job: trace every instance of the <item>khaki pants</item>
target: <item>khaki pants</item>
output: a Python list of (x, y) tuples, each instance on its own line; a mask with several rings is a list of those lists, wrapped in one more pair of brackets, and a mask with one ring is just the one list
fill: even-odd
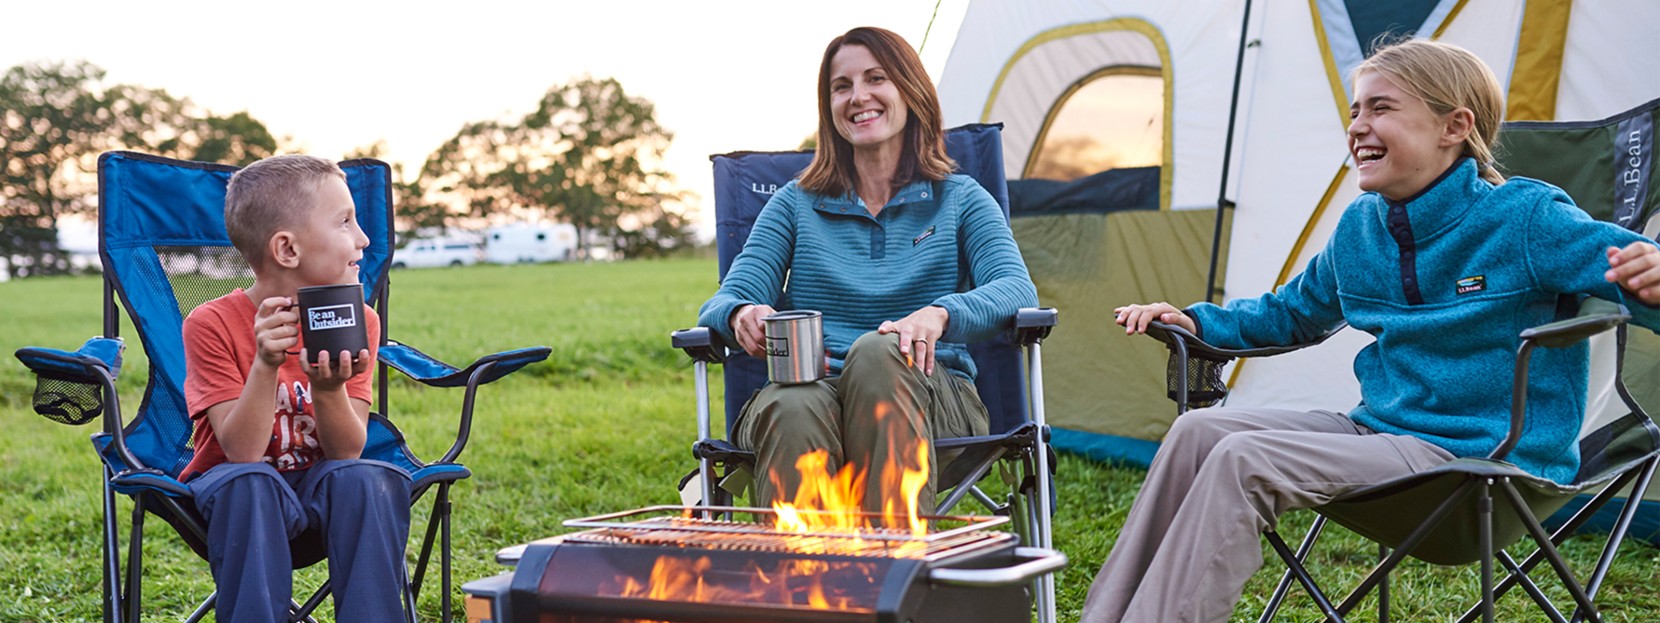
[(1416, 437), (1376, 433), (1335, 412), (1215, 408), (1192, 411), (1178, 418), (1159, 450), (1110, 555), (1089, 591), (1081, 620), (1086, 623), (1133, 622), (1227, 622), (1246, 583), (1262, 563), (1260, 534), (1274, 526), (1277, 518), (1288, 511), (1319, 506), (1348, 491), (1432, 468), (1454, 458), (1449, 452)]
[(884, 497), (899, 491), (884, 491), (883, 482), (892, 465), (915, 465), (915, 449), (920, 441), (928, 441), (929, 479), (919, 496), (917, 507), (920, 514), (933, 514), (940, 460), (930, 442), (935, 438), (987, 434), (989, 416), (972, 383), (938, 366), (931, 376), (907, 365), (896, 335), (871, 333), (861, 336), (851, 347), (841, 376), (809, 384), (764, 386), (743, 408), (734, 434), (736, 446), (756, 452), (753, 505), (765, 507), (776, 501), (791, 501), (802, 480), (795, 463), (802, 454), (821, 449), (828, 451), (827, 470), (833, 474), (845, 464), (867, 471), (862, 505), (867, 512), (882, 512)]

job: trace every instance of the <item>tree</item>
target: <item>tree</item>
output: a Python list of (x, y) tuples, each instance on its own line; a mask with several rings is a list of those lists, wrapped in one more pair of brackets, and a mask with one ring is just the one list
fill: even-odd
[(654, 223), (676, 228), (673, 232), (658, 232), (656, 238), (684, 235), (684, 219), (659, 219), (670, 175), (654, 168), (673, 136), (655, 121), (652, 101), (627, 95), (618, 80), (586, 77), (547, 90), (535, 110), (516, 120), (467, 123), (429, 158), (422, 169), (421, 182), (434, 195), (457, 197), (467, 216), (482, 217), (519, 213), (546, 214), (577, 226), (580, 244), (586, 245), (590, 232), (638, 231)]
[(94, 206), (96, 160), (99, 153), (112, 149), (133, 149), (164, 156), (244, 164), (275, 152), (277, 143), (263, 125), (244, 112), (221, 118), (198, 109), (187, 99), (175, 98), (163, 90), (127, 85), (98, 88), (106, 72), (92, 64), (81, 61), (69, 63), (19, 65), (0, 76), (0, 257), (6, 258), (11, 276), (63, 273), (69, 269), (68, 257), (58, 247), (56, 233), (59, 219), (64, 215), (88, 212)]

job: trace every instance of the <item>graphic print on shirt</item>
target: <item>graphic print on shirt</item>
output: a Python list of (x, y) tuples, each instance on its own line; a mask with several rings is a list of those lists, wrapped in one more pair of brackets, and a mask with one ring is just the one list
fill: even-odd
[(310, 386), (307, 382), (295, 381), (290, 384), (279, 383), (277, 390), (274, 439), (265, 459), (277, 469), (283, 471), (302, 469), (309, 467), (319, 447), (316, 423), (313, 413)]

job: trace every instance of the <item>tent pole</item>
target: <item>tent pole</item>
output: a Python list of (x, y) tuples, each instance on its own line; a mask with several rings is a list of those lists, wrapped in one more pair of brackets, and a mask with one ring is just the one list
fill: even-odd
[(1243, 71), (1243, 61), (1248, 38), (1248, 31), (1251, 12), (1251, 0), (1246, 0), (1242, 20), (1230, 108), (1221, 173), (1221, 179), (1214, 223), (1213, 237), (1210, 255), (1210, 262), (1204, 301), (1214, 303), (1215, 296), (1220, 242), (1222, 234), (1224, 214), (1225, 210), (1235, 205), (1227, 198), (1229, 173)]

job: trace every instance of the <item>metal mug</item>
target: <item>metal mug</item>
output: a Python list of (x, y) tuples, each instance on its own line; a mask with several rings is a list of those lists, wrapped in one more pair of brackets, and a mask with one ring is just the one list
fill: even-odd
[(768, 377), (775, 384), (802, 384), (815, 382), (824, 378), (827, 373), (823, 335), (823, 320), (821, 312), (809, 310), (792, 310), (772, 314), (764, 317)]
[(362, 286), (358, 284), (300, 287), (297, 294), (302, 344), (307, 348), (309, 363), (315, 365), (321, 352), (328, 351), (333, 362), (341, 351), (349, 352), (355, 358), (359, 352), (368, 348), (367, 328), (363, 316), (364, 299)]

